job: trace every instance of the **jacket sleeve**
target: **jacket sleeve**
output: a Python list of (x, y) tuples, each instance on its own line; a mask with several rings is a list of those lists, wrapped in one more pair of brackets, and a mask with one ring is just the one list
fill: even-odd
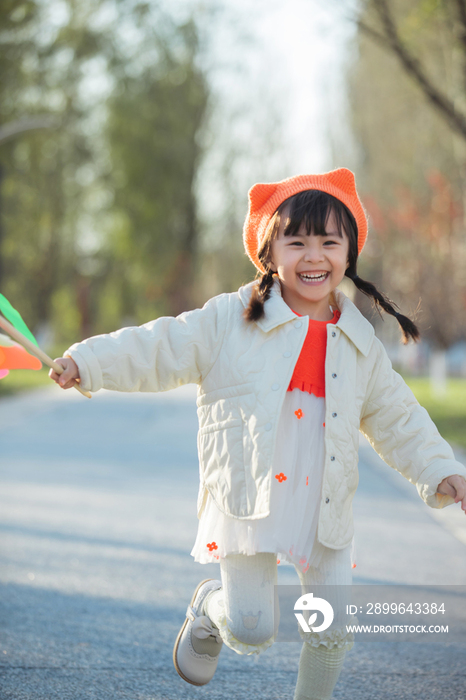
[(441, 436), (426, 410), (419, 404), (414, 395), (402, 378), (393, 368), (384, 347), (378, 338), (374, 338), (374, 346), (375, 359), (362, 412), (360, 429), (375, 450), (383, 460), (417, 487), (419, 494), (426, 504), (434, 508), (441, 508), (454, 503), (454, 498), (437, 493), (437, 487), (444, 478), (456, 474), (466, 477), (466, 468), (456, 460), (452, 448)]
[(127, 327), (112, 333), (94, 336), (71, 346), (64, 354), (74, 359), (79, 369), (82, 388), (95, 392), (102, 388), (128, 392), (142, 391), (161, 392), (189, 383), (200, 383), (213, 365), (220, 351), (225, 334), (228, 320), (228, 294), (223, 294), (208, 301), (203, 308), (183, 313), (176, 317), (162, 317), (138, 327)]

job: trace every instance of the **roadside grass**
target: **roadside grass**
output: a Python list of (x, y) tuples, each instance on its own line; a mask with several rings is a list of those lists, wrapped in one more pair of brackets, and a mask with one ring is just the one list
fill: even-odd
[(434, 397), (431, 392), (430, 381), (429, 377), (403, 377), (419, 402), (428, 412), (443, 438), (449, 442), (455, 444), (459, 447), (466, 448), (466, 378), (451, 378), (447, 380), (447, 394), (443, 397)]

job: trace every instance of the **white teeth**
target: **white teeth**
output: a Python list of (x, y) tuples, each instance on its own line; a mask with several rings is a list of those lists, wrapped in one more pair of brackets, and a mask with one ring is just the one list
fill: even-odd
[(324, 279), (327, 275), (329, 273), (322, 273), (324, 274), (315, 275), (311, 275), (301, 274), (300, 277), (306, 280), (319, 280)]

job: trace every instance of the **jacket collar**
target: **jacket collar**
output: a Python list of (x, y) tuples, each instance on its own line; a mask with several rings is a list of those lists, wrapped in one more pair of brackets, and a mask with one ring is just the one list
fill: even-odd
[[(375, 334), (373, 326), (361, 313), (349, 298), (340, 289), (335, 289), (334, 294), (336, 302), (341, 314), (336, 326), (340, 328), (364, 356), (368, 355)], [(269, 332), (280, 325), (296, 318), (293, 312), (282, 299), (279, 280), (275, 279), (269, 298), (265, 303), (265, 316), (255, 323), (265, 332)], [(239, 296), (245, 308), (247, 307), (251, 293), (256, 280), (238, 289)]]

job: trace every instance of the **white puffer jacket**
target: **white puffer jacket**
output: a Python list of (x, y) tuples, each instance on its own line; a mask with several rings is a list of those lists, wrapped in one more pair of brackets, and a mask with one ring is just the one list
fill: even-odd
[[(308, 317), (298, 318), (283, 300), (277, 280), (265, 307), (265, 316), (257, 322), (248, 323), (241, 317), (249, 299), (253, 283), (240, 288), (237, 293), (223, 294), (208, 301), (203, 308), (184, 313), (177, 317), (163, 317), (138, 327), (124, 328), (110, 334), (95, 336), (72, 346), (66, 353), (78, 364), (83, 388), (94, 392), (102, 388), (121, 391), (165, 391), (187, 383), (197, 383), (198, 390), (200, 485), (197, 513), (200, 518), (208, 491), (222, 512), (237, 518), (256, 519), (268, 516), (272, 475), (271, 469), (277, 425), (283, 401), (308, 329)], [(425, 409), (421, 407), (399, 374), (393, 370), (389, 359), (372, 326), (346, 296), (337, 288), (335, 298), (342, 315), (337, 324), (327, 324), (325, 446), (326, 452), (318, 536), (323, 545), (336, 549), (348, 546), (353, 536), (352, 502), (358, 483), (358, 459), (359, 429), (366, 436), (384, 461), (417, 486), (420, 495), (429, 506), (437, 508), (454, 503), (453, 499), (436, 493), (437, 486), (446, 477), (456, 473), (466, 477), (466, 468), (456, 461), (451, 447), (440, 435)]]

